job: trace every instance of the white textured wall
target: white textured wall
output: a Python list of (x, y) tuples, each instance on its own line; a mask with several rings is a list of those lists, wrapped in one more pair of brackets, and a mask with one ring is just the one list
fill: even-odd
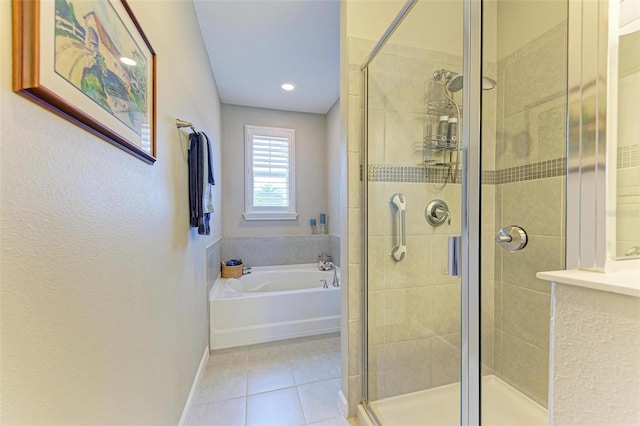
[(597, 425), (640, 425), (640, 298), (554, 283), (555, 313), (552, 324), (552, 390), (550, 407), (550, 419), (554, 425), (578, 425), (582, 426)]
[(347, 188), (343, 188), (343, 182), (346, 181), (346, 175), (342, 177), (341, 166), (340, 137), (340, 108), (338, 100), (329, 111), (326, 118), (327, 159), (327, 189), (328, 217), (333, 219), (329, 228), (329, 233), (336, 236), (340, 236), (340, 194)]
[(174, 122), (176, 117), (192, 121), (213, 138), (216, 161), (216, 179), (220, 182), (219, 104), (217, 92), (190, 1), (158, 2), (135, 0), (129, 2), (158, 56), (157, 162), (152, 167), (11, 91), (11, 2), (0, 0), (1, 201), (1, 424), (177, 424), (207, 340), (207, 324), (205, 247), (220, 238), (220, 186), (215, 187), (215, 205), (219, 209), (212, 219), (212, 236), (199, 236), (188, 227), (186, 137), (180, 141)]
[[(319, 225), (319, 213), (327, 213), (328, 204), (327, 199), (326, 160), (327, 156), (326, 123), (325, 115), (274, 110), (223, 104), (222, 115), (223, 197), (225, 201), (223, 208), (223, 222), (224, 236), (235, 236), (300, 235), (311, 234), (310, 219), (315, 217)], [(244, 130), (245, 124), (295, 129), (296, 202), (299, 215), (298, 220), (276, 221), (245, 221), (242, 215), (244, 211)], [(333, 218), (328, 216), (329, 227), (333, 225)]]

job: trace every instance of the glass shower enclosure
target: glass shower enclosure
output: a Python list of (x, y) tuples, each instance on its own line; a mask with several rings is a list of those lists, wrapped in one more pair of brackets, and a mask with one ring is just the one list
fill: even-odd
[[(566, 137), (566, 2), (441, 1), (409, 0), (372, 52), (363, 68), (364, 92), (364, 134), (362, 150), (366, 172), (363, 209), (365, 274), (364, 405), (370, 418), (380, 425), (547, 424), (549, 284), (535, 278), (536, 271), (564, 269)], [(530, 29), (513, 25), (513, 19), (531, 22)]]

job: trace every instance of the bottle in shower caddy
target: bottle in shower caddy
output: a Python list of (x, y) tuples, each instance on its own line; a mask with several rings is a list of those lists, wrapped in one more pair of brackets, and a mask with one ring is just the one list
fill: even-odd
[(445, 115), (440, 115), (439, 119), (437, 131), (436, 142), (437, 145), (442, 147), (447, 146), (448, 139), (448, 135), (449, 117)]
[(456, 117), (452, 117), (448, 119), (447, 138), (448, 146), (453, 148), (457, 147), (458, 125), (458, 121)]

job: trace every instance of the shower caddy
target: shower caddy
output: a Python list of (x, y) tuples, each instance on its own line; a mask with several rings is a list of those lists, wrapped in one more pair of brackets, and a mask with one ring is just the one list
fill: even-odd
[[(433, 79), (429, 80), (425, 97), (425, 116), (423, 128), (423, 163), (426, 169), (440, 169), (453, 173), (453, 168), (457, 168), (460, 158), (457, 152), (458, 148), (459, 136), (455, 139), (444, 137), (438, 130), (440, 117), (457, 118), (458, 136), (461, 128), (462, 108), (461, 104), (457, 107), (444, 93), (446, 85), (457, 73), (444, 69), (439, 69), (433, 72)], [(453, 95), (449, 91), (449, 97)]]

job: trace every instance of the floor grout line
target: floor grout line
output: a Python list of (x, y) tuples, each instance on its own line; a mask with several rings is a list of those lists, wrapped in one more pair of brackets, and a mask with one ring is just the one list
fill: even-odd
[(307, 421), (307, 417), (305, 414), (304, 408), (302, 402), (299, 391), (298, 386), (295, 386), (296, 390), (296, 393), (298, 397), (298, 401), (300, 409), (301, 412), (303, 417), (304, 423), (306, 426), (309, 422)]
[[(340, 368), (337, 368), (331, 358), (341, 354), (339, 347), (335, 350), (333, 339), (339, 338), (339, 334), (332, 333), (324, 339), (315, 336), (307, 341), (303, 338), (295, 338), (293, 342), (281, 341), (282, 344), (268, 344), (263, 347), (255, 346), (249, 346), (217, 354), (213, 350), (210, 356), (209, 363), (216, 363), (216, 355), (227, 356), (235, 354), (242, 358), (242, 362), (237, 365), (244, 375), (244, 395), (226, 399), (201, 403), (193, 406), (213, 405), (244, 398), (244, 425), (249, 426), (248, 410), (249, 406), (249, 398), (267, 393), (281, 391), (288, 389), (295, 388), (299, 408), (305, 425), (311, 424), (305, 412), (301, 397), (300, 386), (312, 385), (340, 379)], [(282, 364), (283, 369), (289, 373), (294, 381), (292, 385), (250, 394), (249, 388), (250, 380), (249, 374), (251, 370), (266, 368), (276, 364)], [(298, 383), (294, 371), (294, 364), (298, 361), (316, 357), (329, 359), (329, 364), (333, 373), (328, 377), (304, 383)], [(303, 346), (296, 348), (292, 346), (296, 344), (302, 344), (323, 341), (327, 343), (320, 343), (319, 346), (327, 345), (323, 348), (319, 348), (320, 352), (314, 352), (310, 349)], [(259, 360), (266, 355), (258, 353), (262, 349), (267, 350), (266, 361), (250, 361), (252, 349), (256, 352), (254, 354)], [(273, 349), (282, 359), (271, 361), (268, 354), (269, 349)], [(303, 354), (297, 355), (293, 354), (293, 350), (302, 350)], [(335, 418), (335, 416), (314, 422), (316, 423)], [(327, 347), (332, 348), (327, 351)], [(229, 362), (228, 358), (225, 362)], [(224, 371), (225, 367), (220, 371)]]

